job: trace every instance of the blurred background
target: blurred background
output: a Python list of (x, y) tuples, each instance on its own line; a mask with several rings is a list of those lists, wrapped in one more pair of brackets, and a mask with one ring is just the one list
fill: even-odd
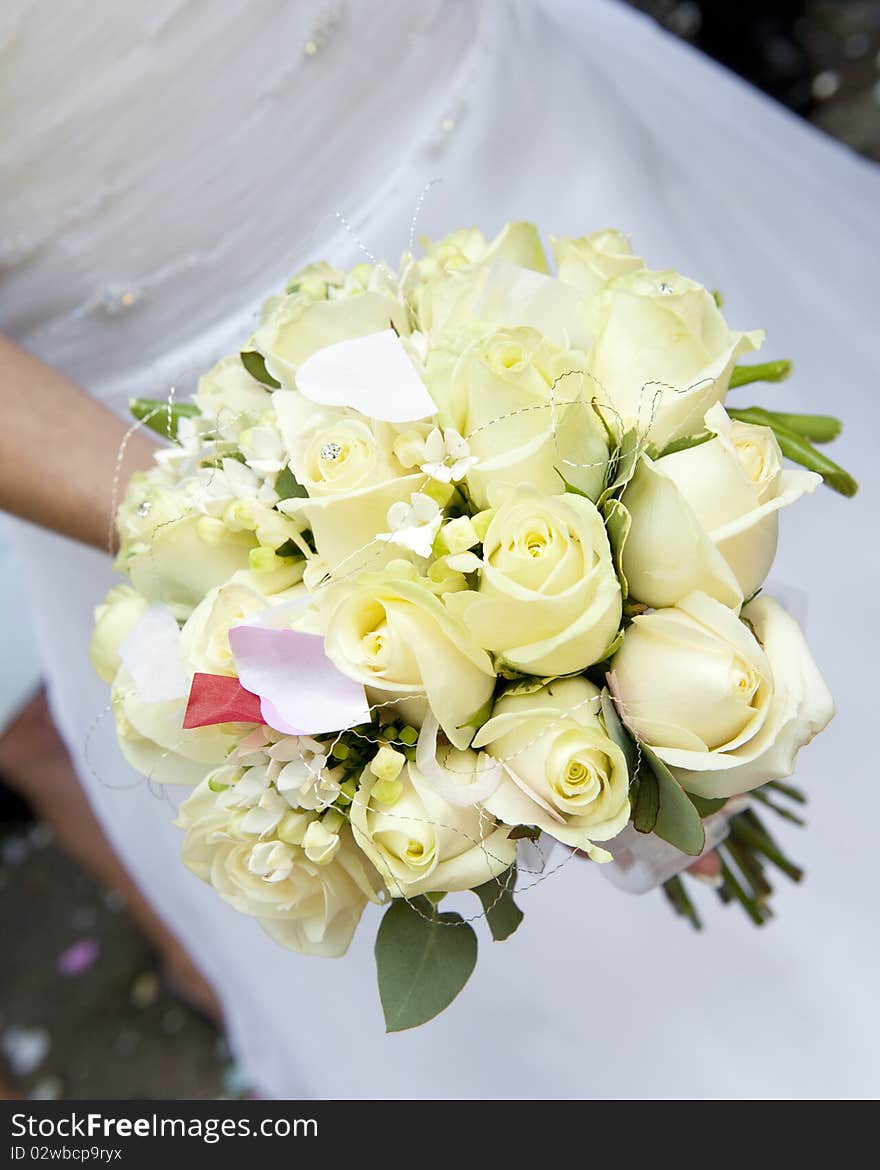
[[(159, 959), (131, 913), (123, 883), (108, 872), (102, 882), (82, 870), (60, 845), (50, 827), (17, 794), (12, 770), (16, 769), (15, 734), (22, 720), (46, 717), (40, 702), (39, 650), (28, 634), (25, 597), (14, 592), (19, 579), (0, 530), (0, 631), (6, 659), (0, 698), (0, 930), (5, 941), (0, 957), (0, 1096), (39, 1098), (236, 1098), (248, 1092), (219, 1032), (193, 1000), (197, 998)], [(633, 3), (673, 34), (689, 42), (822, 129), (868, 157), (880, 161), (880, 0), (817, 0), (813, 2), (754, 0), (700, 4), (692, 0), (651, 0)]]

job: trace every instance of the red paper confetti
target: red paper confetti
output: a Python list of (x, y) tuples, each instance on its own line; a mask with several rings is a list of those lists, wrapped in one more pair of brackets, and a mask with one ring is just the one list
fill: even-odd
[(260, 698), (243, 687), (238, 678), (197, 672), (193, 679), (183, 725), (187, 729), (232, 722), (257, 723), (264, 724)]

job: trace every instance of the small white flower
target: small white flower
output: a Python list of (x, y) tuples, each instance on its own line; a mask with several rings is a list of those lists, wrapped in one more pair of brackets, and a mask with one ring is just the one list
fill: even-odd
[(250, 428), (242, 433), (239, 440), (239, 446), (246, 459), (248, 467), (261, 476), (274, 476), (286, 466), (288, 459), (280, 432), (274, 427), (264, 425)]
[(327, 756), (309, 751), (300, 739), (301, 748), (297, 756), (287, 761), (274, 779), (277, 789), (290, 807), (311, 810), (323, 809), (333, 803), (339, 794), (340, 786), (334, 772), (326, 772)]
[(390, 506), (387, 517), (390, 532), (378, 534), (378, 539), (399, 545), (427, 559), (431, 554), (432, 546), (443, 519), (442, 511), (436, 501), (423, 493), (416, 492), (411, 495), (410, 502), (400, 501)]
[(427, 438), (425, 446), (425, 461), (421, 466), (422, 472), (431, 478), (443, 483), (457, 482), (464, 479), (470, 469), (477, 461), (476, 457), (471, 456), (468, 442), (452, 427), (443, 432), (436, 427)]
[(278, 497), (272, 486), (239, 460), (223, 457), (219, 467), (201, 468), (192, 481), (190, 490), (195, 507), (207, 515), (220, 516), (231, 502), (241, 500), (250, 503), (256, 502), (271, 505), (277, 502)]

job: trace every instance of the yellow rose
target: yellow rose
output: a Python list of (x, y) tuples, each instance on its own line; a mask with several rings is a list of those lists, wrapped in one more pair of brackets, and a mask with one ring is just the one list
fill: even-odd
[(531, 693), (506, 693), (496, 704), (491, 718), (479, 731), (473, 743), (503, 765), (504, 775), (496, 791), (482, 802), (486, 809), (507, 825), (534, 825), (566, 845), (586, 851), (596, 861), (610, 861), (610, 855), (593, 844), (613, 838), (627, 825), (630, 811), (628, 769), (621, 749), (609, 738), (598, 716), (600, 691), (582, 677), (557, 680)]
[(580, 238), (551, 237), (551, 245), (557, 265), (559, 279), (577, 288), (586, 297), (592, 296), (602, 288), (613, 278), (634, 272), (644, 267), (643, 259), (633, 254), (629, 237), (622, 232), (608, 228)]
[(632, 517), (623, 550), (622, 567), (632, 596), (653, 607), (671, 606), (697, 589), (735, 608), (761, 586), (772, 564), (777, 546), (779, 510), (817, 487), (822, 477), (804, 470), (784, 470), (777, 440), (769, 428), (731, 421), (718, 403), (706, 415), (705, 426), (717, 436), (705, 443), (652, 460), (645, 454), (621, 499)]
[(724, 399), (732, 370), (739, 356), (760, 347), (763, 332), (739, 333), (730, 330), (710, 293), (699, 284), (674, 272), (639, 271), (616, 278), (582, 306), (585, 319), (595, 335), (587, 369), (597, 381), (600, 400), (615, 410), (624, 425), (634, 425), (655, 444), (661, 447), (675, 437), (700, 431), (707, 408)]
[(467, 440), (470, 454), (479, 461), (467, 472), (467, 486), (477, 506), (488, 507), (490, 486), (528, 483), (549, 495), (561, 491), (567, 482), (592, 499), (598, 498), (604, 484), (608, 461), (607, 431), (592, 404), (591, 382), (583, 376), (588, 360), (582, 351), (558, 348), (533, 328), (522, 327), (486, 333), (472, 329), (459, 330), (429, 354), (426, 370), (426, 385), (438, 406), (441, 425), (453, 428)]
[(504, 665), (520, 672), (545, 676), (574, 673), (601, 659), (617, 635), (621, 618), (621, 594), (602, 517), (592, 502), (576, 495), (544, 496), (530, 488), (520, 488), (495, 512), (484, 538), (479, 590), (450, 594), (446, 599), (449, 610), (460, 618), (477, 644), (496, 653)]
[(324, 301), (313, 301), (301, 292), (285, 297), (265, 322), (257, 329), (253, 339), (254, 347), (265, 357), (267, 369), (287, 389), (296, 389), (296, 368), (319, 350), (343, 340), (351, 340), (387, 330), (390, 323), (401, 335), (409, 332), (406, 311), (399, 301), (389, 295), (377, 292), (365, 292), (359, 295)]
[(496, 676), (489, 656), (475, 644), (468, 631), (408, 565), (395, 562), (385, 573), (365, 575), (356, 582), (328, 589), (324, 605), (325, 651), (339, 670), (366, 686), (371, 703), (387, 703), (390, 714), (400, 714), (410, 722), (421, 723), (428, 705), (452, 743), (461, 749), (469, 745), (474, 729), (466, 725), (492, 696)]
[(674, 606), (634, 618), (612, 663), (609, 684), (625, 721), (641, 739), (651, 746), (687, 790), (706, 797), (727, 797), (792, 774), (798, 750), (827, 725), (833, 714), (833, 701), (796, 623), (774, 599), (761, 596), (743, 609), (742, 616), (702, 593), (693, 593)]
[[(392, 897), (411, 898), (423, 893), (466, 891), (504, 873), (516, 858), (516, 842), (509, 839), (509, 829), (496, 823), (477, 806), (452, 805), (439, 796), (412, 762), (399, 774), (400, 793), (391, 805), (386, 805), (374, 795), (378, 780), (369, 768), (363, 772), (351, 810), (351, 823), (354, 840), (376, 868)], [(466, 770), (468, 757), (478, 760), (475, 752), (460, 752), (453, 767)]]

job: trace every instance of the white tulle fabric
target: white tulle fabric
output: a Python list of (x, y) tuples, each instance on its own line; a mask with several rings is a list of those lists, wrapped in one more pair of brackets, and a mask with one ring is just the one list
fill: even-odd
[[(472, 222), (491, 232), (508, 219), (531, 218), (560, 235), (620, 225), (655, 267), (676, 267), (722, 291), (735, 328), (767, 327), (769, 354), (794, 357), (798, 372), (788, 387), (763, 390), (784, 409), (831, 410), (847, 418), (841, 456), (864, 480), (863, 496), (852, 505), (823, 490), (786, 530), (777, 575), (810, 591), (810, 642), (838, 700), (838, 721), (803, 757), (800, 778), (811, 792), (810, 829), (793, 842), (811, 874), (805, 891), (780, 890), (780, 922), (762, 932), (706, 903), (709, 934), (696, 938), (654, 897), (636, 899), (613, 889), (583, 862), (572, 861), (521, 895), (526, 921), (508, 944), (484, 942), (472, 984), (440, 1021), (411, 1034), (384, 1037), (371, 954), (377, 919), (368, 911), (347, 960), (331, 962), (286, 953), (179, 866), (171, 800), (125, 769), (115, 744), (104, 686), (91, 676), (86, 656), (92, 608), (112, 579), (105, 558), (33, 529), (19, 531), (56, 713), (96, 808), (121, 854), (173, 928), (188, 942), (223, 996), (235, 1051), (261, 1093), (282, 1097), (658, 1097), (873, 1096), (878, 1091), (874, 866), (880, 799), (865, 730), (875, 718), (874, 617), (866, 603), (878, 588), (878, 553), (867, 532), (877, 504), (875, 278), (867, 258), (878, 253), (878, 172), (623, 7), (601, 2), (296, 3), (111, 0), (7, 0), (0, 23), (0, 100), (18, 122), (0, 144), (0, 194), (4, 207), (2, 328), (119, 408), (130, 393), (184, 392), (194, 374), (248, 333), (259, 301), (306, 259), (356, 263), (359, 249), (335, 215), (338, 209), (370, 252), (395, 258), (408, 242), (412, 213), (427, 182), (441, 179), (424, 200), (417, 231), (436, 235)], [(47, 452), (55, 476), (63, 482), (64, 452)]]

